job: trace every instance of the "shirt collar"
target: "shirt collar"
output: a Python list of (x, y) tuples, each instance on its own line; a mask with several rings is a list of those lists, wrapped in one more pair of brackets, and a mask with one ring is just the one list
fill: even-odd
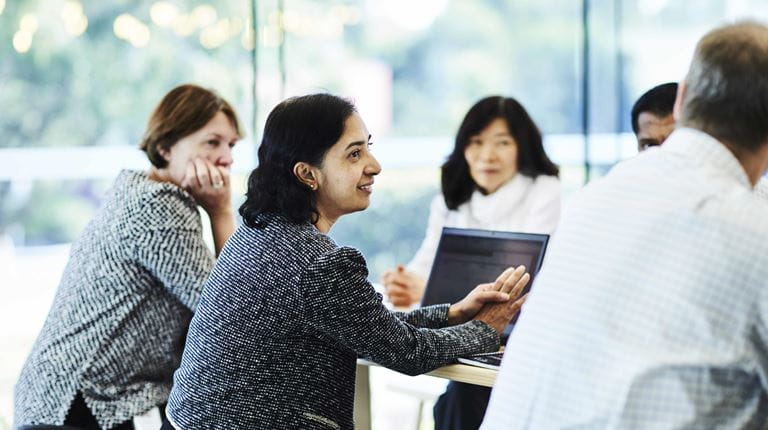
[(482, 201), (486, 201), (500, 199), (506, 199), (511, 195), (515, 195), (519, 194), (526, 184), (526, 177), (518, 172), (513, 177), (503, 184), (494, 192), (490, 194), (483, 194), (480, 190), (476, 188), (472, 198)]
[(731, 151), (722, 143), (710, 135), (696, 129), (683, 127), (675, 130), (661, 146), (662, 151), (679, 154), (694, 160), (700, 164), (708, 165), (752, 190), (753, 187), (742, 165)]

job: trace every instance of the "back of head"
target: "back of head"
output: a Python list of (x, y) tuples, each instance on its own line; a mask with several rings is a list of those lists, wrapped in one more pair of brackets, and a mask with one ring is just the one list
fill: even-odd
[(145, 133), (139, 146), (141, 150), (145, 151), (151, 163), (158, 168), (165, 168), (169, 162), (161, 155), (161, 151), (167, 151), (179, 140), (201, 129), (219, 112), (224, 113), (230, 121), (238, 135), (241, 135), (237, 116), (230, 104), (215, 92), (192, 84), (185, 84), (175, 88), (165, 95), (150, 117)]
[(246, 200), (238, 210), (247, 226), (257, 227), (257, 215), (264, 213), (283, 215), (295, 223), (315, 222), (317, 215), (315, 193), (297, 179), (293, 172), (294, 165), (299, 162), (304, 162), (314, 166), (320, 166), (326, 153), (343, 135), (346, 121), (355, 111), (354, 104), (344, 99), (328, 94), (314, 94), (305, 96), (290, 98), (280, 103), (270, 112), (265, 125), (262, 141), (258, 151), (258, 167), (253, 170), (249, 178)]
[(678, 88), (678, 84), (674, 82), (670, 82), (655, 86), (643, 94), (634, 104), (631, 111), (631, 121), (634, 134), (638, 134), (639, 130), (638, 119), (641, 113), (646, 112), (650, 113), (660, 118), (666, 117), (672, 114)]
[(544, 150), (542, 136), (537, 126), (524, 107), (514, 97), (490, 96), (478, 101), (469, 109), (462, 122), (457, 133), (453, 150), (441, 170), (441, 189), (448, 209), (455, 209), (468, 200), (477, 187), (472, 178), (464, 153), (470, 142), (470, 138), (478, 134), (497, 118), (503, 119), (517, 145), (517, 172), (532, 177), (543, 174), (557, 176), (559, 172), (558, 166), (550, 160)]
[(685, 80), (686, 88), (681, 107), (679, 122), (683, 125), (701, 130), (727, 144), (734, 150), (755, 151), (768, 141), (768, 27), (757, 22), (748, 21), (720, 27), (706, 34), (698, 43), (690, 69)]

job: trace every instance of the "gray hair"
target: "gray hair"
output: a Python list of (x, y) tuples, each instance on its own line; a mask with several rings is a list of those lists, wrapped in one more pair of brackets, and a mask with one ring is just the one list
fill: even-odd
[(697, 45), (692, 63), (685, 80), (687, 87), (682, 104), (680, 123), (703, 131), (737, 149), (753, 151), (768, 142), (768, 26), (755, 21), (744, 21), (716, 28), (705, 35)]

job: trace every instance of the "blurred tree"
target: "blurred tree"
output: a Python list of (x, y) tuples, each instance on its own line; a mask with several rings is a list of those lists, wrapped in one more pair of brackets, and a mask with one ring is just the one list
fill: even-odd
[[(0, 147), (66, 147), (100, 145), (137, 145), (148, 116), (163, 94), (176, 85), (190, 81), (214, 88), (234, 104), (244, 119), (243, 126), (248, 129), (249, 54), (241, 42), (249, 7), (246, 1), (216, 2), (216, 10), (205, 1), (189, 0), (170, 3), (151, 0), (125, 1), (86, 1), (23, 0), (8, 2), (0, 17), (0, 97), (3, 106), (0, 118)], [(12, 230), (19, 245), (70, 242), (75, 238), (98, 205), (100, 193), (84, 191), (104, 188), (101, 184), (86, 179), (82, 181), (36, 182), (19, 193), (10, 185), (0, 190), (0, 230)], [(160, 25), (163, 16), (151, 17), (153, 6), (164, 5), (172, 26)], [(127, 17), (130, 24), (119, 38), (118, 17)], [(84, 31), (79, 35), (72, 27), (80, 17), (86, 20)], [(28, 46), (19, 41), (29, 36)]]
[[(215, 10), (205, 2), (192, 0), (177, 2), (177, 15), (187, 13), (192, 30), (188, 36), (182, 36), (176, 30), (152, 23), (150, 8), (160, 2), (145, 0), (130, 2), (22, 0), (9, 2), (0, 17), (0, 55), (4, 59), (0, 66), (0, 98), (4, 105), (0, 121), (1, 147), (112, 145), (137, 144), (149, 113), (161, 96), (174, 86), (186, 82), (196, 82), (216, 89), (239, 107), (244, 105), (249, 83), (247, 79), (232, 79), (249, 66), (248, 53), (239, 44), (249, 3), (242, 1), (218, 2)], [(126, 30), (129, 34), (147, 35), (146, 46), (137, 38), (137, 47), (115, 34), (116, 19), (124, 13), (134, 17), (133, 26)], [(83, 34), (73, 35), (67, 32), (66, 9), (79, 6), (88, 23)], [(220, 46), (208, 48), (201, 46), (202, 31), (222, 23), (225, 40)], [(14, 42), (30, 22), (35, 22), (28, 51), (20, 50)]]
[[(280, 98), (279, 66), (280, 24), (286, 25), (287, 85), (302, 91), (342, 91), (349, 76), (346, 70), (362, 59), (373, 59), (392, 70), (392, 134), (399, 136), (452, 136), (470, 104), (490, 93), (506, 93), (521, 99), (545, 132), (572, 132), (578, 128), (576, 71), (572, 66), (577, 51), (573, 41), (578, 35), (578, 5), (550, 0), (530, 1), (469, 0), (431, 1), (414, 8), (403, 2), (384, 3), (373, 0), (289, 0), (283, 17), (276, 10), (277, 2), (259, 2), (259, 122)], [(200, 0), (157, 1), (23, 0), (9, 2), (0, 19), (0, 100), (4, 100), (0, 122), (1, 147), (65, 147), (95, 145), (136, 145), (148, 116), (162, 94), (175, 85), (189, 81), (215, 88), (234, 103), (244, 119), (254, 103), (248, 97), (252, 75), (249, 51), (243, 49), (250, 2), (239, 0), (210, 3)], [(73, 240), (98, 203), (98, 193), (83, 193), (81, 180), (31, 185), (22, 195), (11, 190), (0, 194), (0, 222), (24, 232), (23, 243), (51, 243)], [(421, 239), (431, 190), (420, 194), (387, 195), (387, 205), (372, 207), (364, 217), (355, 215), (341, 223), (336, 234), (360, 247), (378, 266), (409, 259)], [(65, 15), (79, 9), (88, 21), (84, 33), (70, 35)], [(32, 18), (37, 22), (27, 52), (12, 42)], [(215, 48), (204, 35), (221, 25), (226, 35)], [(158, 5), (172, 9), (167, 25), (152, 16)], [(148, 40), (136, 40), (145, 31)], [(126, 15), (130, 26), (122, 29)]]

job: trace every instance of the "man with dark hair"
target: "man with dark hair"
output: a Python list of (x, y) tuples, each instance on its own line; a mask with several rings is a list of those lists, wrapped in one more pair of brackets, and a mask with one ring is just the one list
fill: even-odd
[(764, 428), (768, 420), (768, 207), (754, 187), (768, 168), (768, 27), (752, 21), (716, 28), (699, 41), (688, 74), (679, 87), (674, 111), (678, 126), (659, 149), (643, 153), (617, 165), (601, 180), (592, 182), (571, 199), (558, 228), (558, 232), (507, 345), (482, 429), (624, 428)]
[(661, 145), (675, 128), (675, 120), (673, 116), (673, 109), (678, 88), (678, 83), (671, 82), (656, 86), (644, 93), (634, 104), (631, 113), (632, 127), (638, 142), (638, 151), (643, 151), (649, 147)]

